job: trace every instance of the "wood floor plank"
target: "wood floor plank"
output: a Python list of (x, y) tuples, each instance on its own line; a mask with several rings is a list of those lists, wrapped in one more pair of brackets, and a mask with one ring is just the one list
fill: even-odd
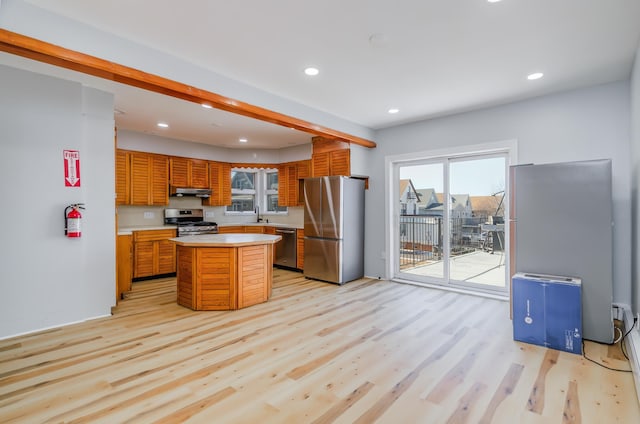
[[(507, 303), (450, 292), (366, 278), (340, 286), (307, 279), (300, 273), (274, 268), (273, 295), (268, 302), (237, 311), (195, 312), (177, 305), (175, 277), (137, 282), (108, 317), (0, 341), (0, 423), (132, 422), (308, 423), (479, 422), (483, 423), (614, 422), (640, 422), (640, 413), (631, 374), (611, 372), (575, 355), (513, 341)], [(618, 368), (629, 366), (616, 348), (586, 343), (586, 350), (592, 358)]]

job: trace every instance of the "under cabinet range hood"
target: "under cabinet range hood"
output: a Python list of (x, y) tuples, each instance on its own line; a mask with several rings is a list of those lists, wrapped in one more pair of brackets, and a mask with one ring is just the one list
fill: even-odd
[(170, 186), (170, 195), (175, 197), (190, 196), (204, 198), (210, 197), (212, 193), (211, 189), (194, 188), (178, 187)]

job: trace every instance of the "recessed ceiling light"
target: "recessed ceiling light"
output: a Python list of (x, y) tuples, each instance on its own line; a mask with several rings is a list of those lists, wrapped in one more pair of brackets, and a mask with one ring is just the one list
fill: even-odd
[(202, 107), (207, 109), (211, 109), (213, 107), (209, 104), (204, 103), (200, 105), (202, 106)]
[(502, 1), (500, 0), (486, 0), (490, 3), (496, 3)]
[(529, 74), (527, 77), (528, 80), (536, 80), (542, 78), (544, 74), (540, 72), (536, 72), (536, 73)]
[(304, 71), (305, 74), (311, 76), (315, 76), (319, 74), (319, 70), (317, 68), (313, 67), (307, 67)]
[(399, 109), (395, 108), (390, 108), (388, 111), (389, 114), (395, 114), (399, 112)]
[(239, 141), (241, 143), (247, 143), (248, 139), (246, 138), (240, 138)]
[(162, 122), (158, 122), (157, 125), (159, 127), (163, 128), (167, 128), (170, 126), (166, 123)]

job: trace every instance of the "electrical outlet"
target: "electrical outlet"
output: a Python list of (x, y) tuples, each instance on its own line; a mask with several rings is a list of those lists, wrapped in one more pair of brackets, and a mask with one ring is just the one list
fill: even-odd
[(215, 216), (215, 212), (213, 211), (206, 211), (205, 213), (205, 217), (208, 218), (214, 218)]
[(155, 213), (153, 212), (144, 212), (144, 219), (153, 219), (155, 217)]

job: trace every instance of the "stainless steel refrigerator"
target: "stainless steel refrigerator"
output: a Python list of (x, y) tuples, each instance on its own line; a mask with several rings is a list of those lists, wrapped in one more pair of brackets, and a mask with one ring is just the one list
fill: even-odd
[(510, 235), (511, 241), (510, 271), (512, 275), (518, 272), (576, 277), (582, 279), (582, 298), (583, 338), (610, 344), (614, 338), (612, 300), (613, 285), (612, 186), (610, 159), (563, 163), (513, 166), (510, 170)]
[(310, 278), (340, 284), (363, 277), (364, 273), (364, 181), (343, 176), (326, 176), (328, 177), (308, 178), (304, 180), (304, 276)]

